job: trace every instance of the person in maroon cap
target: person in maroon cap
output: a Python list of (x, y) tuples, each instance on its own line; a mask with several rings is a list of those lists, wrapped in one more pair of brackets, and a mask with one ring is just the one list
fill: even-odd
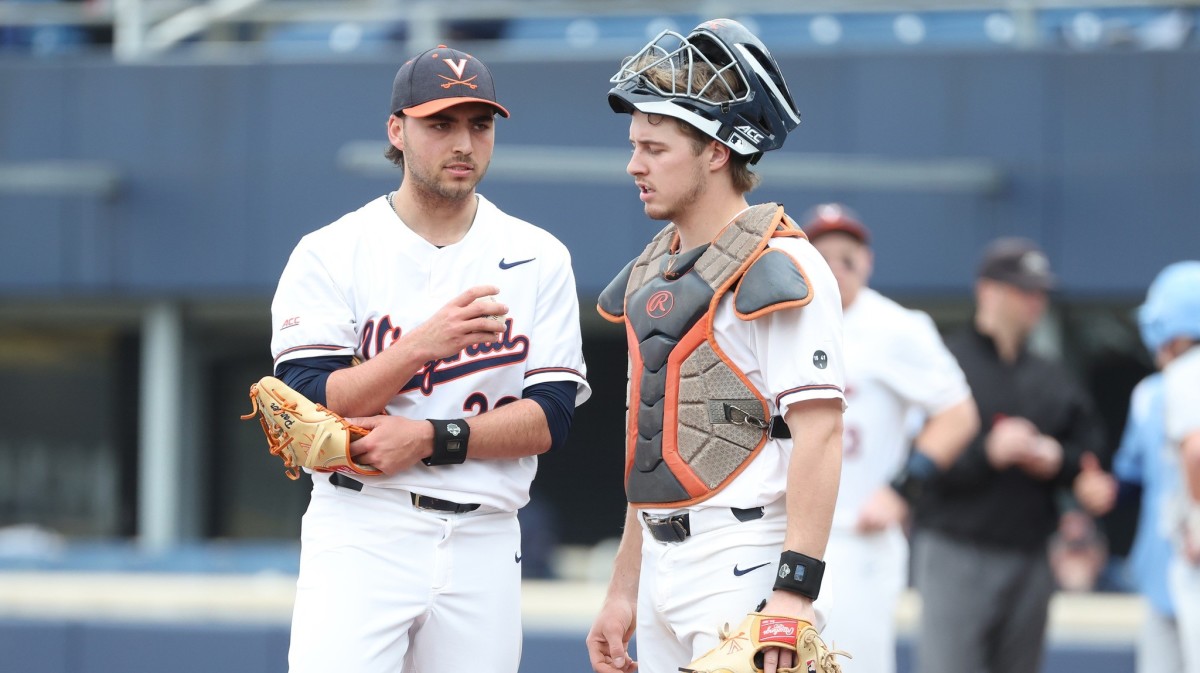
[(487, 66), (469, 54), (439, 45), (407, 61), (395, 76), (387, 119), (388, 157), (404, 170), (401, 186), (301, 239), (282, 273), (272, 307), (275, 374), (288, 385), (371, 432), (350, 446), (356, 462), (374, 469), (374, 474), (313, 473), (311, 502), (302, 523), (302, 544), (289, 654), (291, 672), (400, 673), (517, 672), (521, 653), (521, 540), (516, 511), (527, 503), (539, 454), (564, 444), (575, 406), (588, 398), (574, 278), (567, 249), (548, 232), (504, 213), (476, 191), (492, 160), (496, 115), (507, 117)]
[[(833, 601), (823, 638), (852, 653), (854, 670), (887, 673), (896, 671), (895, 609), (907, 584), (909, 546), (903, 526), (907, 522), (910, 504), (926, 483), (954, 461), (979, 429), (978, 413), (965, 377), (927, 314), (903, 307), (867, 286), (874, 267), (870, 233), (857, 214), (844, 204), (827, 203), (811, 208), (802, 225), (808, 237), (828, 263), (839, 285), (843, 309), (847, 408), (844, 415), (842, 472), (826, 556), (830, 566), (825, 576)], [(908, 426), (913, 415), (923, 420), (915, 434)]]
[(946, 339), (965, 374), (980, 411), (981, 430), (949, 469), (927, 484), (916, 504), (913, 564), (915, 584), (922, 598), (917, 671), (937, 673), (1037, 671), (1042, 667), (1049, 602), (1056, 584), (1048, 559), (1048, 542), (1059, 523), (1058, 494), (1072, 485), (1085, 451), (1107, 459), (1103, 427), (1087, 393), (1058, 362), (1030, 351), (1029, 338), (1044, 314), (1056, 280), (1044, 251), (1024, 237), (994, 240), (984, 251), (975, 288), (976, 311), (971, 325)]

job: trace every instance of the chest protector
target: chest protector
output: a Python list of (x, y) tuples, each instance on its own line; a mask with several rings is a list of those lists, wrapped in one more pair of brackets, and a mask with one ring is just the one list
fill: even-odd
[(777, 204), (763, 204), (746, 210), (708, 245), (677, 255), (678, 239), (674, 224), (666, 226), (599, 296), (598, 310), (607, 320), (625, 324), (631, 365), (627, 405), (626, 488), (628, 501), (636, 506), (677, 507), (697, 503), (711, 497), (741, 472), (772, 437), (790, 437), (785, 423), (772, 413), (771, 404), (748, 380), (716, 343), (712, 328), (713, 314), (723, 295), (732, 291), (735, 316), (749, 321), (780, 309), (801, 307), (813, 300), (809, 282), (793, 256), (766, 246), (771, 237), (805, 236)]

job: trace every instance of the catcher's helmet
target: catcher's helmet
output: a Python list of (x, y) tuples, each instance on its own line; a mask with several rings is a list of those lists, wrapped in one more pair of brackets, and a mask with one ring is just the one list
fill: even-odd
[(1154, 353), (1173, 339), (1183, 337), (1200, 340), (1200, 261), (1182, 261), (1166, 266), (1156, 277), (1149, 288), (1145, 302), (1138, 310), (1138, 321), (1143, 340), (1147, 348)]
[[(760, 40), (740, 23), (729, 19), (716, 19), (699, 24), (685, 37), (671, 30), (664, 31), (635, 55), (625, 60), (620, 69), (610, 80), (614, 85), (608, 96), (610, 106), (617, 113), (631, 113), (635, 110), (648, 114), (659, 114), (683, 120), (742, 155), (750, 155), (752, 164), (765, 152), (781, 147), (788, 133), (800, 123), (800, 117), (777, 63)], [(658, 67), (670, 72), (671, 82), (665, 86), (651, 81), (645, 73)], [(702, 81), (693, 75), (702, 64), (711, 68), (712, 74)]]

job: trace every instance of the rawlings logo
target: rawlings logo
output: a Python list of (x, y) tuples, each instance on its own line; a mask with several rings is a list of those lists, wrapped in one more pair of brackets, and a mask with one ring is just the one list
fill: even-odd
[(662, 318), (669, 314), (673, 307), (673, 296), (671, 292), (666, 290), (661, 290), (656, 292), (647, 300), (646, 311), (649, 316), (657, 319)]
[(758, 642), (776, 642), (794, 644), (796, 640), (797, 626), (797, 621), (793, 619), (764, 619), (760, 622)]

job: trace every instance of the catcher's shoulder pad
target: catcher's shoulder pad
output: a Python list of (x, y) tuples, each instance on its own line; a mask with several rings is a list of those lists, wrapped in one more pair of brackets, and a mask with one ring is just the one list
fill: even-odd
[(632, 271), (637, 259), (637, 257), (628, 263), (600, 294), (597, 303), (597, 309), (600, 315), (607, 320), (618, 323), (622, 322), (624, 317), (624, 303), (626, 291)]
[(734, 291), (734, 312), (741, 320), (751, 320), (781, 309), (803, 307), (810, 303), (814, 296), (809, 280), (797, 260), (785, 251), (777, 248), (767, 248), (758, 254), (743, 275)]

